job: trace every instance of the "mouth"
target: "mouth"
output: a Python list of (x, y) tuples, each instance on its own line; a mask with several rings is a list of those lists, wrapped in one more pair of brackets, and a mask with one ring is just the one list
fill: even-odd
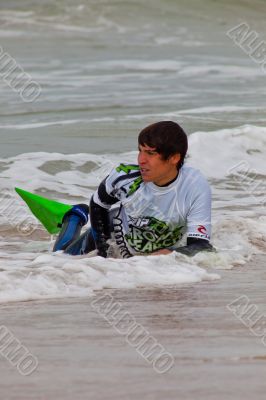
[(140, 168), (141, 175), (143, 180), (145, 181), (149, 181), (151, 177), (151, 175), (149, 174), (151, 174), (149, 169), (144, 168)]
[(140, 170), (141, 174), (145, 174), (149, 173), (149, 170), (145, 168), (140, 168)]

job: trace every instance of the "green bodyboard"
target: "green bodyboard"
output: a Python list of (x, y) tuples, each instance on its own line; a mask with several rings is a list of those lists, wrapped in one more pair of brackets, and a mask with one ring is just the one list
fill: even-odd
[(18, 188), (15, 188), (16, 191), (26, 203), (32, 212), (35, 216), (42, 224), (50, 234), (55, 234), (59, 232), (63, 218), (66, 212), (72, 208), (72, 205), (69, 205), (52, 200), (43, 197), (26, 191)]

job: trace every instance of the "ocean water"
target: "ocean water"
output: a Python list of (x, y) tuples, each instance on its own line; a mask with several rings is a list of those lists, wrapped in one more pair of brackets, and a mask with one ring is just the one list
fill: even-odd
[[(219, 270), (244, 265), (256, 254), (265, 252), (266, 225), (265, 164), (266, 137), (265, 86), (266, 75), (259, 64), (255, 62), (226, 35), (227, 31), (243, 21), (257, 32), (262, 41), (266, 38), (264, 15), (266, 4), (262, 1), (215, 2), (210, 0), (129, 2), (115, 1), (51, 1), (10, 0), (0, 2), (0, 45), (41, 87), (40, 96), (32, 103), (27, 102), (0, 77), (0, 187), (1, 191), (0, 214), (0, 302), (48, 298), (90, 296), (97, 290), (107, 288), (157, 287), (219, 279)], [(209, 180), (213, 193), (213, 233), (212, 242), (218, 252), (211, 254), (199, 254), (192, 258), (176, 254), (154, 257), (135, 257), (129, 260), (112, 259), (104, 260), (94, 255), (74, 258), (61, 253), (51, 254), (53, 240), (32, 217), (26, 207), (13, 191), (16, 186), (67, 203), (88, 202), (94, 190), (111, 168), (122, 161), (136, 162), (137, 135), (146, 124), (165, 119), (179, 122), (189, 135), (189, 149), (187, 163), (201, 170)]]

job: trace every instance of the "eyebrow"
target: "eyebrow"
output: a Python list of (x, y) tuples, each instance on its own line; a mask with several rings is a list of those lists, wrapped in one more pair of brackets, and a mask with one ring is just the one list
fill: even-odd
[[(152, 148), (150, 149), (143, 149), (144, 151), (149, 152), (154, 152), (158, 153), (159, 152), (155, 149), (157, 148)], [(140, 148), (140, 144), (138, 147), (138, 150), (142, 150)]]

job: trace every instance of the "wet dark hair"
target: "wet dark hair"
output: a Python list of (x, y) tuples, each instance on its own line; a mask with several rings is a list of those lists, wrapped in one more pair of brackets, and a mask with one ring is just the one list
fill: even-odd
[(187, 152), (188, 146), (187, 135), (180, 126), (176, 123), (172, 121), (161, 121), (150, 125), (146, 127), (139, 133), (138, 140), (139, 145), (145, 146), (146, 145), (152, 148), (155, 148), (157, 152), (161, 155), (162, 159), (166, 160), (175, 154), (179, 153), (181, 157), (177, 165), (178, 169), (182, 167)]

